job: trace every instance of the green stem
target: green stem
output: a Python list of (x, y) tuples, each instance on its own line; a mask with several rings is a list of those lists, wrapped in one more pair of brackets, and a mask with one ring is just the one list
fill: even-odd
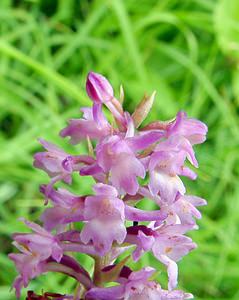
[(95, 257), (95, 264), (94, 269), (93, 282), (96, 286), (100, 286), (101, 282), (101, 276), (102, 262), (102, 258), (98, 257)]
[(94, 270), (93, 281), (96, 286), (101, 286), (102, 284), (101, 270), (106, 266), (109, 264), (109, 259), (108, 255), (106, 255), (102, 257), (95, 257), (95, 265)]

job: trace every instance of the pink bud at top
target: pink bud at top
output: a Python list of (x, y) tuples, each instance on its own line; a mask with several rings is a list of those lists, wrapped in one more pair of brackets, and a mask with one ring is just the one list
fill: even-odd
[(97, 73), (91, 72), (88, 73), (86, 84), (86, 90), (89, 97), (95, 102), (105, 103), (106, 102), (111, 100), (114, 96), (113, 89), (111, 85), (107, 79), (103, 76)]

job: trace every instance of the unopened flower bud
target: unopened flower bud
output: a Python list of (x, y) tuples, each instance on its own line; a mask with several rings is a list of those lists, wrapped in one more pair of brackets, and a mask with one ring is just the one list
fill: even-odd
[(110, 101), (114, 96), (113, 89), (111, 85), (107, 79), (103, 76), (97, 73), (91, 72), (90, 71), (87, 77), (86, 88), (86, 90), (88, 95), (94, 102), (103, 103)]

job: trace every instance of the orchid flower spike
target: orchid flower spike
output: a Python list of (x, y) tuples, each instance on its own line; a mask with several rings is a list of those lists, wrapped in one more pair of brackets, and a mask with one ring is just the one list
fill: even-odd
[[(207, 127), (203, 122), (188, 117), (186, 113), (181, 111), (174, 117), (167, 121), (158, 120), (145, 124), (154, 102), (155, 92), (150, 96), (144, 96), (132, 114), (123, 109), (124, 92), (121, 86), (119, 101), (115, 96), (110, 82), (101, 74), (89, 72), (86, 82), (86, 91), (93, 104), (89, 107), (81, 108), (83, 115), (76, 119), (71, 119), (66, 127), (59, 132), (62, 138), (69, 137), (71, 144), (85, 143), (89, 149), (73, 155), (53, 144), (42, 139), (38, 140), (45, 150), (34, 155), (34, 167), (43, 170), (49, 177), (49, 182), (41, 184), (40, 191), (44, 196), (46, 206), (40, 217), (41, 225), (22, 219), (31, 232), (13, 234), (14, 245), (20, 252), (8, 254), (19, 272), (13, 284), (18, 299), (21, 295), (22, 289), (27, 287), (30, 281), (44, 273), (57, 272), (74, 278), (77, 287), (75, 291), (53, 291), (49, 292), (29, 290), (26, 294), (26, 300), (181, 300), (193, 298), (192, 294), (177, 289), (179, 274), (178, 262), (198, 246), (186, 234), (191, 230), (199, 229), (196, 220), (202, 218), (198, 207), (205, 205), (207, 201), (197, 196), (189, 195), (181, 178), (185, 176), (192, 180), (196, 180), (197, 176), (195, 169), (199, 167), (195, 152), (194, 145), (203, 143), (206, 139)], [(168, 289), (163, 289), (159, 283), (160, 277), (151, 266), (132, 271), (127, 264), (139, 261), (144, 253), (151, 253), (161, 264), (168, 277)], [(77, 180), (82, 185), (84, 176), (92, 177), (93, 183), (87, 194), (74, 192), (66, 186)], [(74, 253), (83, 253), (94, 260), (94, 271), (87, 270), (74, 258)], [(144, 199), (150, 203), (148, 207), (154, 206), (153, 210), (142, 209), (140, 202)], [(104, 105), (112, 116), (109, 121), (104, 112)], [(190, 168), (188, 162), (195, 168)]]

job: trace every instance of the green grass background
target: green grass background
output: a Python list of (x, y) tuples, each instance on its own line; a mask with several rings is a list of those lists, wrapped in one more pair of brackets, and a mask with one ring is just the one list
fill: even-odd
[[(180, 262), (180, 287), (195, 294), (195, 299), (239, 299), (239, 187), (238, 183), (239, 163), (239, 122), (238, 118), (239, 104), (239, 0), (101, 0), (96, 1), (76, 0), (38, 0), (26, 1), (0, 0), (0, 192), (0, 300), (15, 300), (13, 292), (9, 292), (9, 287), (16, 273), (12, 262), (7, 259), (7, 253), (12, 252), (11, 233), (25, 229), (16, 219), (22, 216), (36, 221), (41, 211), (43, 202), (38, 191), (38, 185), (47, 181), (47, 177), (43, 172), (32, 168), (32, 155), (40, 149), (35, 139), (42, 137), (57, 143), (73, 153), (83, 151), (85, 146), (72, 147), (58, 137), (59, 130), (65, 126), (68, 118), (79, 116), (79, 107), (91, 104), (84, 90), (87, 71), (92, 70), (105, 74), (110, 79), (118, 96), (121, 82), (125, 89), (125, 107), (131, 112), (144, 93), (157, 90), (156, 102), (148, 120), (172, 118), (178, 110), (183, 109), (191, 116), (201, 119), (209, 126), (208, 142), (195, 148), (200, 165), (197, 182), (186, 182), (189, 192), (208, 199), (208, 206), (202, 209), (204, 218), (200, 221), (200, 230), (191, 234), (200, 247)], [(30, 287), (36, 291), (69, 292), (74, 288), (74, 281), (53, 273), (33, 281)], [(141, 265), (150, 264), (163, 272), (157, 279), (165, 281), (165, 271), (152, 257), (144, 256)], [(85, 178), (75, 184), (75, 190), (82, 193), (88, 190), (92, 181)], [(82, 263), (90, 268), (92, 262), (81, 256)]]

